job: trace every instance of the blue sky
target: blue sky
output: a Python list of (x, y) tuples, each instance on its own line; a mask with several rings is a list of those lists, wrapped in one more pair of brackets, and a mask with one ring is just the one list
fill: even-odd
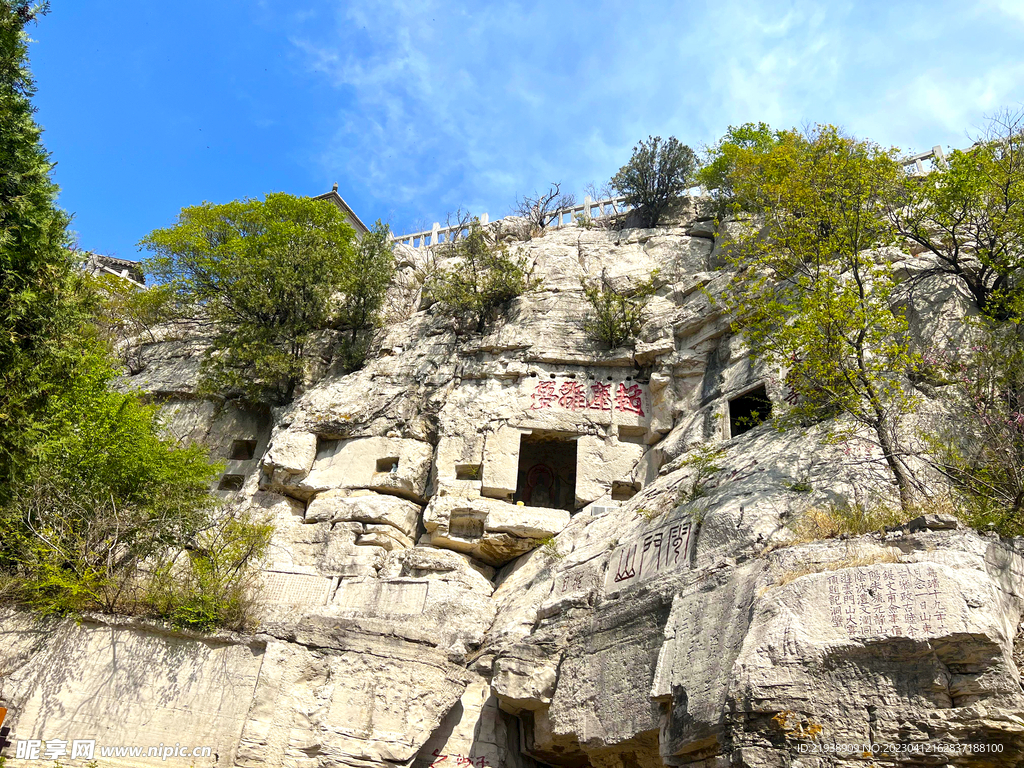
[(372, 0), (356, 3), (292, 0), (54, 1), (52, 12), (30, 31), (39, 120), (61, 190), (60, 204), (72, 213), (82, 248), (138, 259), (135, 243), (151, 229), (171, 225), (181, 207), (283, 191), (301, 195), (325, 193), (337, 181), (340, 192), (367, 224), (381, 217), (399, 234), (427, 226), (459, 207), (495, 218), (507, 214), (516, 197), (558, 181), (581, 197), (586, 182), (604, 183), (629, 157), (633, 144), (650, 134), (676, 137), (696, 148), (714, 141), (731, 124), (763, 120), (778, 128), (832, 121), (861, 137), (910, 150), (965, 146), (989, 113), (1024, 103), (1024, 0), (957, 2), (728, 0), (648, 3), (563, 2), (505, 3)]

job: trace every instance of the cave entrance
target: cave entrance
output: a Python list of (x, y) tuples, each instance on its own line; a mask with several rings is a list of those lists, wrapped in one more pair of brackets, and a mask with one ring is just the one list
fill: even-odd
[(772, 409), (771, 402), (766, 392), (766, 388), (763, 384), (728, 402), (730, 437), (736, 437), (766, 421), (771, 417)]
[(513, 499), (530, 506), (565, 509), (573, 513), (576, 505), (576, 475), (577, 447), (576, 436), (536, 430), (532, 434), (522, 435), (520, 445), (517, 486)]

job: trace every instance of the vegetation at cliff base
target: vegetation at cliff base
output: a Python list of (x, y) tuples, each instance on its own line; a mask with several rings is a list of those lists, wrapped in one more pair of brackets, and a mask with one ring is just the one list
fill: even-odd
[[(210, 463), (203, 448), (178, 446), (165, 437), (154, 406), (144, 404), (136, 394), (111, 387), (121, 370), (111, 345), (120, 332), (97, 318), (106, 291), (82, 271), (68, 234), (69, 216), (55, 206), (57, 190), (50, 177), (52, 164), (41, 144), (30, 101), (35, 89), (28, 69), (25, 28), (45, 10), (20, 1), (0, 0), (0, 599), (25, 606), (49, 617), (99, 610), (141, 613), (206, 628), (224, 624), (240, 628), (250, 622), (248, 581), (267, 544), (267, 526), (241, 515), (227, 523), (208, 487), (218, 468)], [(227, 525), (250, 545), (243, 550), (222, 544), (213, 534)], [(179, 619), (182, 608), (197, 601), (212, 606), (198, 622)], [(200, 580), (193, 575), (210, 570), (215, 562), (221, 578)], [(174, 593), (157, 576), (161, 570), (174, 573)]]

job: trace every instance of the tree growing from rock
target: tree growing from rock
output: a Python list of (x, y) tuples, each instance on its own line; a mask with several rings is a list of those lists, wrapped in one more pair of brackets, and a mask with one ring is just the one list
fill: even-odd
[(581, 281), (584, 295), (591, 309), (583, 320), (584, 330), (600, 343), (614, 349), (636, 340), (645, 321), (647, 304), (655, 292), (656, 269), (648, 279), (620, 290), (614, 287), (603, 270), (599, 283)]
[(564, 194), (560, 192), (561, 182), (551, 184), (547, 191), (542, 193), (537, 193), (533, 196), (524, 196), (517, 200), (511, 213), (526, 220), (532, 228), (543, 230), (552, 220), (553, 214), (562, 209), (571, 207), (575, 205), (575, 196), (571, 194)]
[(705, 149), (703, 161), (694, 179), (707, 190), (712, 199), (715, 213), (719, 216), (737, 213), (748, 208), (750, 203), (739, 198), (733, 183), (733, 174), (741, 156), (769, 152), (779, 142), (780, 134), (765, 123), (759, 122), (729, 127), (724, 136), (712, 146)]
[(531, 289), (535, 284), (526, 257), (520, 252), (510, 252), (507, 247), (492, 244), (478, 219), (462, 216), (456, 229), (457, 235), (439, 247), (436, 257), (448, 261), (450, 265), (437, 268), (429, 278), (425, 288), (428, 294), (452, 313), (460, 324), (467, 324), (479, 333), (483, 332), (487, 323), (495, 318), (502, 306)]
[(610, 182), (613, 189), (624, 195), (628, 204), (634, 207), (642, 225), (646, 227), (655, 227), (671, 203), (690, 186), (697, 164), (695, 153), (690, 147), (681, 143), (673, 136), (664, 141), (659, 137), (650, 137), (635, 145), (630, 161), (613, 176)]
[(306, 372), (304, 358), (315, 335), (337, 327), (343, 330), (342, 353), (350, 366), (361, 362), (360, 335), (373, 325), (393, 269), (386, 228), (379, 224), (361, 247), (340, 210), (330, 202), (272, 192), (264, 200), (248, 199), (220, 205), (204, 204), (183, 209), (174, 227), (156, 230), (139, 242), (154, 254), (146, 266), (158, 279), (171, 285), (183, 310), (210, 323), (214, 339), (204, 365), (206, 390), (240, 394), (254, 403), (282, 404), (292, 399)]
[(872, 437), (880, 451), (905, 509), (912, 505), (914, 481), (901, 448), (900, 425), (917, 400), (906, 384), (906, 374), (918, 361), (909, 350), (907, 321), (893, 299), (894, 279), (887, 259), (875, 249), (893, 242), (881, 203), (901, 171), (894, 151), (846, 137), (832, 126), (818, 126), (805, 135), (795, 131), (782, 132), (776, 145), (766, 152), (744, 153), (736, 161), (728, 179), (738, 196), (750, 202), (758, 217), (745, 237), (740, 237), (731, 252), (731, 263), (737, 274), (723, 291), (723, 304), (734, 317), (734, 327), (745, 334), (756, 358), (773, 368), (785, 370), (792, 405), (787, 418), (800, 420), (844, 417)]
[(950, 275), (962, 283), (980, 311), (996, 319), (1007, 319), (1010, 314), (1006, 307), (1012, 303), (1012, 294), (1020, 289), (1020, 271), (1024, 264), (1024, 111), (1003, 111), (990, 120), (987, 128), (976, 144), (967, 151), (953, 151), (947, 161), (923, 177), (907, 176), (900, 181), (897, 194), (891, 196), (887, 209), (896, 231), (931, 255), (936, 265), (915, 275), (910, 288), (936, 274)]

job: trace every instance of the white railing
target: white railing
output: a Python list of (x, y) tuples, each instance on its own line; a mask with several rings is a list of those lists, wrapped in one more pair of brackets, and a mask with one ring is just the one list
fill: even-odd
[[(602, 218), (619, 214), (627, 211), (631, 208), (625, 202), (625, 196), (612, 197), (594, 201), (588, 195), (581, 204), (567, 207), (550, 212), (545, 218), (545, 226), (558, 226), (572, 222), (577, 215), (584, 215), (592, 219)], [(446, 242), (450, 242), (452, 238), (466, 231), (466, 225), (441, 227), (439, 223), (434, 223), (432, 229), (393, 237), (394, 241), (415, 248), (435, 245)], [(489, 220), (488, 214), (484, 213), (479, 217), (481, 224), (487, 224)]]
[[(625, 196), (611, 197), (595, 201), (586, 195), (582, 204), (566, 207), (549, 213), (546, 217), (545, 226), (560, 226), (573, 221), (576, 216), (581, 214), (591, 219), (597, 219), (620, 214), (630, 210), (630, 206), (625, 203)], [(453, 236), (466, 232), (466, 225), (460, 225), (441, 227), (439, 223), (434, 223), (432, 229), (399, 236), (394, 236), (392, 240), (414, 248), (436, 245), (444, 242), (450, 242)], [(901, 163), (908, 174), (915, 175), (924, 175), (929, 171), (923, 163), (930, 160), (936, 167), (945, 167), (946, 160), (941, 146), (937, 145), (928, 151), (903, 158)], [(479, 217), (481, 224), (487, 224), (489, 220), (488, 214), (484, 213)], [(691, 188), (688, 192), (705, 193), (703, 189)]]
[(930, 160), (936, 167), (945, 166), (946, 162), (942, 147), (936, 144), (931, 150), (904, 158), (901, 162), (908, 174), (915, 175), (924, 175), (929, 171), (924, 167), (924, 162)]

